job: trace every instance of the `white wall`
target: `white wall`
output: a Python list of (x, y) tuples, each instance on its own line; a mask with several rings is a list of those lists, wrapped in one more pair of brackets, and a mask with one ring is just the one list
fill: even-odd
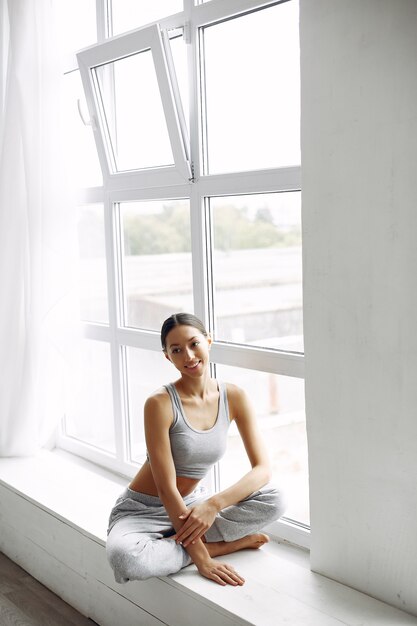
[(302, 138), (304, 269), (305, 295), (306, 393), (310, 461), (312, 544), (311, 555), (312, 569), (417, 615), (417, 71), (417, 4), (416, 0), (301, 0)]

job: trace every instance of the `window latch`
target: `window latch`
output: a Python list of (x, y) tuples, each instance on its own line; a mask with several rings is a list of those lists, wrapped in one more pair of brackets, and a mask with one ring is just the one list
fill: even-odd
[(93, 117), (87, 119), (82, 110), (81, 103), (80, 99), (77, 99), (77, 106), (79, 115), (82, 121), (85, 126), (91, 126), (93, 130), (96, 130), (97, 126), (96, 125), (95, 118)]
[(188, 179), (190, 183), (194, 183), (195, 181), (194, 168), (194, 164), (195, 163), (191, 162), (188, 164), (190, 165), (191, 177)]

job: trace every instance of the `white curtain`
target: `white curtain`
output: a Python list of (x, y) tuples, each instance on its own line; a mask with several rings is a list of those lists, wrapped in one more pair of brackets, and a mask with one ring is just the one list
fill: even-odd
[(55, 31), (51, 0), (0, 0), (1, 37), (0, 52), (0, 178), (0, 456), (30, 455), (51, 440), (58, 421), (62, 416), (62, 388), (63, 356), (72, 319), (72, 219), (65, 178), (60, 115), (60, 77), (59, 58), (53, 38)]

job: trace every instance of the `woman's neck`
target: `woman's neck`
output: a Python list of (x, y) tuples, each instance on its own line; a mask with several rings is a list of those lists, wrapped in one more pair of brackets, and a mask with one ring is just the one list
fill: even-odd
[(184, 395), (189, 396), (198, 396), (204, 398), (212, 389), (214, 383), (214, 379), (212, 379), (208, 373), (203, 376), (195, 379), (193, 379), (186, 377), (182, 377), (176, 382), (176, 386)]

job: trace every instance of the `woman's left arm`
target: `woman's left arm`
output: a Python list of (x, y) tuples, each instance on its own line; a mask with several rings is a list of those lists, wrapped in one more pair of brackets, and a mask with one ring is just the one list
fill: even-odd
[(254, 492), (258, 490), (271, 480), (271, 468), (268, 454), (259, 429), (253, 408), (246, 393), (237, 386), (228, 384), (228, 391), (229, 407), (231, 418), (235, 420), (238, 429), (251, 465), (251, 470), (238, 481), (225, 490), (214, 495), (209, 499), (215, 504), (218, 511), (223, 509), (244, 499)]
[(213, 495), (203, 503), (190, 508), (189, 513), (182, 516), (186, 521), (176, 536), (177, 541), (185, 546), (202, 537), (212, 524), (218, 512), (244, 499), (268, 483), (271, 478), (271, 468), (267, 452), (258, 427), (254, 411), (245, 392), (237, 386), (228, 384), (227, 388), (230, 417), (235, 420), (251, 465), (251, 470), (235, 483), (226, 489)]

